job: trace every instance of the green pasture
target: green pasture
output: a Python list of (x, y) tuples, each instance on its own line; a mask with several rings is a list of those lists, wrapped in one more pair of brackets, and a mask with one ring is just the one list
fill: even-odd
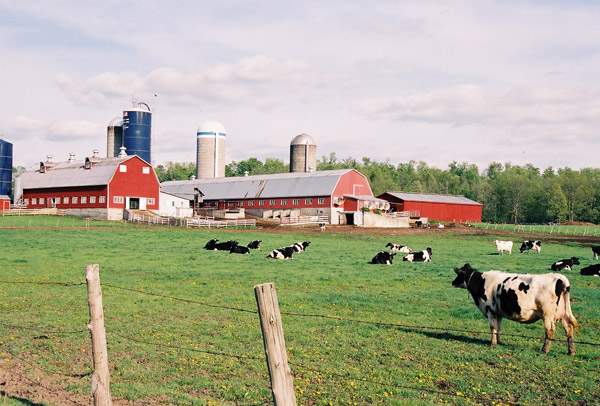
[[(565, 237), (560, 243), (543, 243), (541, 253), (518, 254), (519, 242), (529, 236), (474, 230), (470, 236), (446, 230), (419, 230), (412, 234), (379, 236), (355, 233), (333, 233), (302, 229), (285, 234), (266, 233), (259, 230), (199, 230), (158, 227), (71, 228), (51, 229), (43, 228), (0, 229), (0, 357), (27, 366), (32, 376), (47, 375), (76, 396), (90, 395), (91, 345), (86, 326), (89, 319), (84, 266), (95, 263), (100, 265), (113, 399), (134, 401), (138, 404), (235, 405), (271, 405), (269, 382), (253, 286), (274, 281), (277, 290), (289, 360), (299, 405), (496, 405), (513, 403), (527, 405), (589, 405), (600, 404), (600, 278), (579, 276), (578, 269), (592, 263), (592, 250)], [(566, 342), (556, 341), (547, 355), (540, 355), (543, 334), (542, 322), (526, 325), (505, 320), (501, 345), (489, 349), (489, 327), (465, 290), (452, 288), (453, 269), (467, 262), (481, 271), (496, 269), (513, 272), (546, 273), (553, 261), (578, 255), (582, 265), (570, 272), (572, 307), (579, 324), (575, 357), (568, 357)], [(400, 253), (392, 266), (369, 264), (370, 259), (390, 241), (417, 249), (433, 248), (433, 263), (403, 263)], [(243, 246), (253, 239), (263, 239), (261, 250), (244, 256), (201, 249), (212, 238), (237, 239)], [(288, 261), (265, 259), (271, 249), (306, 240), (312, 241), (307, 251)], [(498, 255), (493, 241), (498, 238), (515, 240), (513, 255)], [(566, 339), (561, 324), (557, 323), (556, 340)]]

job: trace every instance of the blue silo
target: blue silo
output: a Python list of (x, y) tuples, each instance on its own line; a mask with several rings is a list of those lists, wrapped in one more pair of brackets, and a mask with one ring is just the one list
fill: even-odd
[(130, 109), (123, 112), (123, 145), (126, 149), (127, 155), (137, 155), (148, 163), (151, 163), (151, 122), (152, 114), (148, 105), (144, 103), (137, 103), (137, 105)]
[(1, 139), (0, 140), (0, 195), (9, 195), (11, 191), (12, 187), (12, 178), (13, 156), (13, 145), (10, 143)]

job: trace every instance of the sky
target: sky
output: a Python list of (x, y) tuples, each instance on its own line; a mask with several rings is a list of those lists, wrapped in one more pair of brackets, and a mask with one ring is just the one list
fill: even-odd
[(148, 104), (153, 112), (153, 164), (196, 161), (196, 130), (203, 121), (220, 121), (227, 130), (226, 161), (275, 158), (288, 162), (291, 138), (305, 132), (316, 140), (318, 158), (335, 153), (339, 159), (364, 157), (396, 165), (414, 160), (445, 170), (451, 162), (475, 164), (483, 171), (492, 162), (576, 169), (599, 166), (600, 125), (600, 1), (399, 1), (395, 0), (267, 1), (140, 1), (0, 0), (0, 137), (14, 145), (14, 166), (32, 167), (52, 154), (54, 161), (66, 161), (71, 151), (81, 160), (97, 149), (106, 157), (106, 129), (109, 122), (139, 101)]

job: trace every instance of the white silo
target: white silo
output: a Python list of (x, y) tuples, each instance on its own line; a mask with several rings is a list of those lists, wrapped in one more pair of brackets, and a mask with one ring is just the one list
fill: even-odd
[(216, 178), (225, 176), (225, 158), (226, 136), (226, 131), (223, 125), (216, 121), (205, 121), (198, 127), (197, 134), (197, 166), (196, 177), (199, 179)]
[(116, 117), (109, 122), (107, 129), (107, 158), (111, 158), (119, 156), (120, 149), (123, 145), (123, 117)]
[(290, 172), (311, 172), (316, 170), (316, 150), (317, 148), (315, 140), (308, 134), (303, 133), (293, 138), (290, 144)]

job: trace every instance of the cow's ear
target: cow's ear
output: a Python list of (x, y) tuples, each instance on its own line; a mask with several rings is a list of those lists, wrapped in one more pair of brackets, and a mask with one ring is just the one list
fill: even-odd
[(457, 275), (461, 273), (462, 271), (462, 270), (458, 268), (454, 268), (454, 271)]

